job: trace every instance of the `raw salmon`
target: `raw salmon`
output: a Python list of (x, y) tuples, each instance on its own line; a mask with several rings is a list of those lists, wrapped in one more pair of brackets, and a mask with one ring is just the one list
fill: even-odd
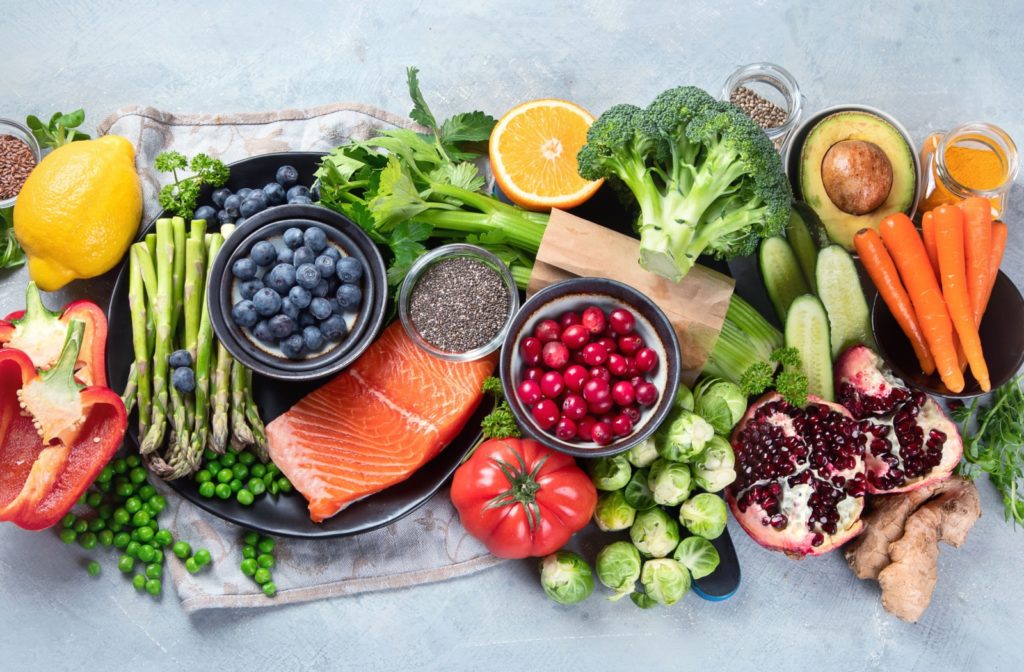
[(494, 358), (464, 363), (447, 362), (426, 354), (409, 339), (400, 323), (395, 322), (346, 371), (307, 396), (267, 426), (270, 456), (294, 486), (308, 499), (311, 519), (318, 523), (338, 513), (349, 504), (408, 478), (414, 471), (438, 454), (461, 430), (482, 399), (481, 385), (494, 368)]

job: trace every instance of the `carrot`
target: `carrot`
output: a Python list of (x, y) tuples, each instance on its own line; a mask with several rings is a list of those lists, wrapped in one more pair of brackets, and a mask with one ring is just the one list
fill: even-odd
[(869, 227), (861, 230), (855, 235), (854, 242), (856, 250), (866, 270), (887, 306), (910, 341), (923, 372), (930, 376), (935, 370), (935, 363), (929, 350), (909, 296), (904, 288), (892, 259), (877, 232)]
[(964, 225), (964, 213), (956, 206), (939, 206), (933, 213), (943, 295), (953, 324), (972, 372), (983, 390), (987, 392), (991, 389), (989, 373), (983, 354), (973, 310), (968, 292), (965, 256)]
[(884, 218), (880, 226), (880, 232), (886, 247), (891, 254), (914, 307), (917, 318), (943, 383), (953, 392), (961, 392), (964, 387), (964, 379), (957, 362), (955, 333), (940, 289), (934, 274), (929, 272), (929, 262), (924, 245), (913, 224), (905, 214), (897, 213)]
[(986, 309), (994, 287), (995, 282), (998, 276), (1002, 258), (1006, 247), (1008, 231), (1005, 223), (996, 220), (992, 225), (992, 251), (989, 270), (990, 271), (989, 280), (987, 288), (982, 305), (981, 315), (978, 316), (977, 324), (980, 328), (980, 322)]
[(928, 256), (937, 279), (938, 279), (939, 270), (938, 253), (936, 243), (933, 212), (929, 211), (922, 215), (922, 237)]
[(967, 288), (976, 325), (980, 323), (984, 307), (985, 295), (989, 281), (992, 252), (992, 227), (991, 204), (987, 199), (980, 197), (970, 197), (959, 204), (965, 218), (964, 233), (964, 243), (967, 280)]

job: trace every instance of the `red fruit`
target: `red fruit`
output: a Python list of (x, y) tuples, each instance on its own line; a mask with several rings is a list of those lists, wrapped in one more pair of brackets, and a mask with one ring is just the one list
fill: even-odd
[(583, 359), (586, 364), (590, 366), (600, 366), (607, 360), (609, 352), (604, 347), (597, 343), (589, 343), (582, 348)]
[(539, 339), (531, 336), (523, 339), (520, 344), (520, 351), (521, 357), (524, 363), (529, 366), (535, 366), (541, 362), (542, 346), (543, 345)]
[(582, 349), (580, 350), (571, 351), (570, 356), (570, 361), (574, 364), (585, 365), (585, 362), (583, 358)]
[(607, 382), (611, 383), (611, 375), (609, 370), (605, 367), (598, 366), (590, 369), (588, 373), (588, 378), (599, 378)]
[(605, 349), (609, 354), (614, 353), (618, 351), (618, 347), (617, 343), (612, 337), (605, 336), (596, 340), (595, 342), (605, 348)]
[(597, 420), (592, 416), (587, 415), (577, 423), (577, 436), (586, 441), (592, 441), (592, 431), (597, 422)]
[(609, 317), (609, 324), (613, 332), (618, 335), (624, 335), (632, 333), (635, 327), (635, 319), (631, 312), (625, 309), (619, 308), (612, 311)]
[(630, 382), (622, 380), (615, 383), (612, 387), (611, 396), (615, 403), (621, 406), (629, 406), (635, 401), (635, 390), (633, 386)]
[(538, 426), (545, 430), (549, 429), (556, 424), (560, 416), (557, 405), (551, 399), (543, 399), (533, 406), (531, 413)]
[(523, 378), (525, 380), (531, 380), (539, 382), (545, 372), (545, 369), (538, 367), (530, 367), (525, 370)]
[(610, 386), (608, 382), (600, 378), (591, 378), (585, 383), (582, 393), (584, 399), (589, 403), (593, 403), (602, 402), (606, 400), (610, 400)]
[(573, 439), (577, 433), (577, 427), (574, 421), (566, 417), (560, 418), (555, 427), (555, 435), (560, 439), (567, 441)]
[(568, 327), (562, 332), (561, 341), (571, 350), (578, 350), (584, 347), (590, 341), (590, 335), (586, 328), (580, 324), (575, 324)]
[(617, 353), (613, 353), (609, 355), (607, 363), (607, 368), (611, 374), (621, 378), (626, 375), (629, 369), (629, 362), (627, 358)]
[(636, 366), (635, 357), (625, 357), (627, 366), (627, 371), (624, 377), (627, 377), (631, 379), (635, 378), (639, 378), (639, 372)]
[(630, 405), (622, 409), (622, 413), (628, 417), (632, 422), (635, 426), (640, 420), (641, 416), (640, 410), (634, 405)]
[(835, 366), (837, 399), (859, 422), (867, 441), (865, 453), (867, 488), (868, 493), (889, 493), (909, 491), (948, 477), (960, 461), (962, 454), (962, 442), (956, 426), (949, 420), (937, 403), (923, 392), (910, 390), (884, 363), (876, 353), (864, 346), (855, 346), (841, 354)]
[(582, 420), (588, 414), (588, 407), (584, 398), (578, 394), (568, 393), (562, 401), (562, 412), (563, 416), (574, 421)]
[(641, 373), (648, 373), (652, 371), (657, 367), (659, 359), (656, 351), (650, 348), (643, 348), (636, 353), (635, 360), (636, 369)]
[(644, 378), (638, 375), (635, 375), (629, 378), (629, 382), (636, 388), (645, 382), (646, 382)]
[(657, 387), (652, 383), (645, 381), (634, 386), (635, 396), (637, 402), (642, 405), (647, 406), (652, 406), (657, 402), (659, 395)]
[(543, 395), (541, 387), (538, 381), (530, 380), (523, 380), (517, 388), (517, 395), (520, 401), (527, 406), (531, 406), (541, 400)]
[(564, 392), (565, 386), (562, 375), (556, 371), (548, 371), (542, 377), (540, 381), (540, 388), (544, 396), (549, 399), (555, 399)]
[(632, 356), (645, 346), (644, 341), (638, 334), (629, 334), (620, 337), (618, 340), (618, 348), (623, 354)]
[(561, 335), (562, 329), (556, 321), (548, 319), (540, 322), (534, 327), (533, 335), (541, 341), (546, 343), (559, 340)]
[(551, 369), (562, 369), (567, 365), (569, 357), (569, 352), (565, 345), (559, 341), (551, 341), (544, 344), (542, 351), (542, 360), (545, 366)]
[(762, 546), (795, 556), (820, 555), (841, 545), (858, 534), (863, 526), (860, 516), (864, 507), (865, 481), (864, 448), (867, 438), (845, 408), (809, 395), (806, 408), (793, 407), (776, 393), (767, 393), (750, 407), (732, 434), (731, 442), (735, 452), (737, 479), (727, 488), (727, 498), (734, 516), (747, 533)]
[(573, 311), (568, 311), (563, 313), (559, 318), (559, 324), (564, 329), (570, 326), (580, 324), (581, 320), (579, 314)]
[(612, 419), (611, 424), (612, 430), (615, 436), (621, 437), (630, 434), (633, 430), (634, 424), (630, 417), (623, 413), (621, 413)]
[(583, 365), (573, 364), (566, 368), (563, 374), (563, 380), (566, 387), (573, 392), (580, 392), (589, 376), (587, 369)]
[(591, 440), (601, 446), (607, 445), (611, 443), (614, 437), (612, 423), (607, 420), (603, 420), (595, 423), (591, 431)]
[(604, 333), (606, 326), (606, 319), (603, 310), (595, 306), (591, 306), (584, 310), (581, 317), (581, 322), (587, 329), (590, 333), (595, 335)]
[(602, 416), (611, 412), (614, 408), (615, 404), (610, 396), (606, 398), (598, 401), (588, 402), (588, 410), (593, 414), (597, 416)]

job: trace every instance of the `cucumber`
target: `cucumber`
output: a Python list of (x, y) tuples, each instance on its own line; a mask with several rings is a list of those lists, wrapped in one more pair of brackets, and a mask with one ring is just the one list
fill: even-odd
[(811, 292), (798, 263), (793, 250), (784, 238), (776, 236), (763, 239), (759, 252), (759, 263), (761, 275), (769, 297), (781, 322), (785, 323), (790, 304), (797, 297)]
[(785, 341), (787, 346), (797, 348), (801, 357), (801, 368), (808, 381), (808, 393), (829, 401), (834, 401), (832, 359), (831, 354), (829, 321), (821, 301), (813, 295), (808, 294), (797, 297), (791, 304), (785, 326)]
[(840, 245), (831, 245), (819, 253), (816, 271), (818, 295), (825, 307), (831, 328), (832, 355), (834, 359), (850, 346), (862, 344), (874, 349), (875, 343), (872, 333), (869, 310), (854, 262), (850, 255)]
[(803, 210), (793, 207), (789, 222), (786, 228), (786, 236), (802, 272), (812, 292), (817, 292), (815, 274), (819, 247), (811, 232), (810, 227), (819, 225), (806, 221)]

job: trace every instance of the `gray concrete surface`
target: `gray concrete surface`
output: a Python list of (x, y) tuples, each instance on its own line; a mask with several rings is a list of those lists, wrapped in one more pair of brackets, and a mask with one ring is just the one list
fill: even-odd
[[(762, 59), (781, 63), (798, 77), (810, 110), (843, 101), (874, 104), (896, 115), (919, 140), (931, 130), (974, 118), (999, 123), (1019, 139), (1024, 138), (1024, 64), (1013, 40), (1024, 21), (1021, 3), (978, 2), (952, 7), (919, 2), (796, 3), (769, 2), (504, 3), (482, 0), (451, 10), (455, 3), (211, 2), (111, 3), (6, 0), (0, 4), (0, 117), (86, 107), (89, 127), (121, 105), (144, 104), (176, 111), (241, 111), (307, 106), (356, 99), (406, 113), (404, 66), (420, 65), (425, 93), (439, 114), (477, 107), (497, 115), (518, 101), (541, 96), (568, 97), (597, 112), (618, 101), (643, 103), (668, 86), (690, 82), (716, 91), (733, 66)], [(745, 578), (738, 596), (718, 605), (691, 597), (673, 608), (643, 611), (595, 598), (574, 609), (552, 604), (538, 591), (533, 563), (515, 562), (473, 577), (425, 587), (277, 609), (209, 612), (186, 618), (172, 595), (159, 602), (136, 595), (108, 563), (99, 579), (86, 577), (77, 554), (52, 536), (0, 525), (0, 670), (128, 669), (421, 670), (729, 669), (1020, 670), (1024, 665), (1021, 643), (1024, 536), (1002, 520), (1000, 503), (987, 481), (981, 483), (984, 515), (962, 550), (943, 549), (933, 605), (918, 625), (900, 623), (880, 609), (877, 586), (854, 579), (839, 555), (796, 562), (762, 550), (734, 529)], [(1010, 250), (1004, 268), (1024, 287), (1024, 249), (1019, 192), (1010, 218)], [(20, 306), (24, 273), (0, 275), (0, 312)], [(74, 285), (70, 294), (102, 297), (106, 284)]]

